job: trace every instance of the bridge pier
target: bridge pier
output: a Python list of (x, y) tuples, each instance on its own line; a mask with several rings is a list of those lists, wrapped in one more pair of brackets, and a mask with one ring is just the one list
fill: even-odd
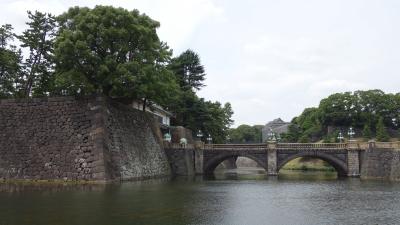
[(195, 169), (195, 173), (196, 175), (200, 175), (204, 173), (203, 165), (204, 157), (204, 150), (200, 148), (195, 148), (194, 152), (195, 164), (194, 162)]
[(268, 148), (267, 151), (267, 162), (268, 160), (267, 166), (267, 170), (268, 176), (276, 176), (278, 175), (277, 160), (277, 149), (272, 146), (270, 146), (274, 148)]
[(359, 177), (360, 175), (360, 152), (358, 144), (354, 142), (350, 142), (349, 144), (348, 142), (347, 160), (347, 164), (348, 172), (347, 176), (350, 177)]

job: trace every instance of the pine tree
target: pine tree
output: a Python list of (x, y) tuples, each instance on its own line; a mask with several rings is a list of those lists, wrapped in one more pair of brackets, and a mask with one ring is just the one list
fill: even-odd
[(205, 79), (205, 71), (204, 67), (201, 63), (199, 55), (195, 52), (189, 49), (188, 49), (177, 57), (172, 59), (169, 68), (173, 71), (180, 86), (184, 91), (191, 90), (199, 90), (206, 85), (203, 83)]
[(380, 117), (376, 126), (376, 135), (377, 141), (386, 142), (384, 141), (389, 141), (389, 136), (387, 132), (386, 128), (383, 121), (383, 117)]
[(23, 64), (23, 71), (26, 78), (23, 85), (23, 95), (24, 97), (49, 95), (49, 92), (52, 88), (54, 79), (53, 76), (53, 65), (52, 61), (53, 47), (53, 40), (55, 35), (56, 23), (55, 17), (53, 15), (36, 11), (33, 13), (28, 10), (28, 16), (30, 21), (26, 23), (29, 27), (18, 38), (22, 44), (21, 47), (29, 49), (29, 55)]

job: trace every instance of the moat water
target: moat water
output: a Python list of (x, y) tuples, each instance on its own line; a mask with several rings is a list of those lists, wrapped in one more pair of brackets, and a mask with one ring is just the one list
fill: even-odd
[(269, 178), (258, 170), (240, 170), (220, 173), (211, 178), (188, 178), (151, 180), (142, 182), (131, 182), (109, 185), (44, 185), (0, 184), (0, 225), (28, 224), (35, 225), (130, 225), (134, 224), (153, 225), (205, 224), (226, 225), (261, 225), (270, 224), (277, 225), (368, 224), (400, 224), (400, 183), (376, 181), (365, 181), (358, 179), (337, 179), (336, 173), (282, 171), (279, 177)]

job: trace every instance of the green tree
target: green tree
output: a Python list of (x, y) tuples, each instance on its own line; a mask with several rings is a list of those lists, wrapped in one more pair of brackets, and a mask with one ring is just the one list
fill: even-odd
[(0, 27), (0, 98), (13, 97), (17, 96), (19, 86), (20, 76), (20, 71), (21, 51), (16, 49), (15, 45), (10, 45), (10, 42), (14, 40), (15, 35), (13, 32), (13, 27), (9, 24), (5, 24)]
[(376, 135), (377, 141), (379, 141), (384, 142), (389, 141), (389, 135), (388, 135), (386, 127), (385, 128), (383, 117), (380, 117), (376, 126)]
[(308, 136), (307, 135), (303, 135), (299, 138), (299, 142), (302, 143), (306, 143), (310, 142), (310, 140)]
[(55, 18), (53, 15), (36, 11), (33, 13), (28, 10), (28, 17), (30, 21), (26, 23), (29, 27), (28, 29), (24, 31), (22, 35), (18, 36), (18, 39), (22, 42), (21, 47), (29, 49), (29, 55), (23, 64), (23, 71), (25, 79), (24, 80), (22, 89), (23, 97), (50, 95), (48, 94), (53, 88), (54, 79), (53, 76), (54, 73), (52, 56), (53, 54), (53, 41), (56, 29), (56, 23)]
[(184, 52), (177, 57), (172, 59), (169, 68), (173, 71), (180, 86), (184, 91), (190, 90), (195, 89), (193, 90), (198, 90), (205, 85), (202, 83), (205, 79), (205, 71), (204, 67), (201, 63), (199, 55), (193, 51), (189, 49)]
[[(387, 128), (398, 129), (399, 125), (397, 121), (400, 121), (400, 94), (386, 94), (380, 90), (370, 90), (366, 91), (360, 91), (340, 93), (336, 93), (321, 100), (318, 108), (305, 109), (301, 115), (295, 118), (292, 122), (300, 127), (300, 133), (299, 137), (306, 135), (312, 142), (326, 136), (329, 129), (334, 129), (340, 127), (349, 127), (351, 126), (357, 129), (363, 129), (366, 124), (377, 124), (380, 117), (384, 118), (383, 123)], [(369, 128), (375, 131), (375, 127)]]
[(223, 105), (218, 102), (204, 101), (206, 112), (203, 118), (202, 127), (204, 132), (211, 135), (214, 143), (223, 143), (226, 141), (226, 137), (228, 133), (228, 130), (233, 121), (232, 121), (231, 117), (233, 113), (230, 103), (226, 103)]
[(229, 103), (223, 105), (218, 102), (205, 101), (204, 99), (197, 96), (195, 92), (197, 90), (204, 86), (203, 82), (205, 79), (205, 70), (203, 65), (201, 65), (200, 58), (198, 54), (191, 50), (187, 50), (177, 57), (172, 59), (170, 65), (167, 66), (173, 73), (177, 82), (178, 82), (180, 91), (175, 102), (170, 103), (170, 108), (175, 114), (174, 124), (178, 125), (182, 125), (189, 128), (196, 133), (200, 129), (206, 136), (210, 133), (214, 143), (224, 143), (230, 126), (232, 123), (231, 117), (233, 113), (231, 106)]
[[(318, 108), (306, 108), (301, 115), (292, 120), (293, 125), (286, 136), (289, 136), (293, 140), (297, 139), (297, 141), (305, 141), (307, 138), (307, 142), (311, 140), (315, 140), (319, 138), (322, 138), (323, 134), (322, 124), (319, 120), (319, 116), (320, 112)], [(297, 126), (298, 130), (297, 128), (293, 126)]]
[(372, 138), (372, 133), (371, 128), (369, 123), (366, 123), (364, 126), (362, 134), (364, 138), (364, 139), (368, 140)]
[(354, 101), (354, 97), (351, 92), (347, 92), (343, 93), (338, 93), (331, 95), (327, 98), (321, 100), (318, 109), (320, 111), (319, 115), (319, 119), (321, 123), (327, 126), (329, 125), (342, 126), (350, 126), (352, 122), (352, 116), (354, 116), (354, 112), (355, 106)]
[(181, 125), (190, 129), (196, 133), (199, 129), (206, 135), (210, 134), (213, 139), (213, 142), (217, 143), (221, 143), (225, 142), (228, 130), (233, 121), (231, 119), (233, 112), (230, 104), (228, 103), (223, 105), (218, 102), (205, 101), (203, 98), (199, 98), (193, 91), (188, 91), (184, 94), (181, 97), (176, 104), (172, 108), (175, 115), (173, 122), (174, 125)]
[(292, 142), (290, 143), (298, 142), (302, 132), (301, 131), (299, 125), (294, 123), (295, 120), (296, 122), (296, 118), (294, 118), (288, 128), (288, 132), (281, 135), (282, 137), (282, 141), (285, 142)]
[(160, 41), (156, 33), (159, 23), (136, 10), (130, 11), (120, 8), (116, 8), (109, 6), (97, 6), (92, 9), (84, 7), (74, 7), (58, 17), (60, 28), (55, 43), (56, 73), (56, 82), (59, 93), (66, 94), (84, 94), (99, 93), (114, 97), (126, 97), (140, 99), (146, 104), (153, 101), (164, 106), (177, 94), (178, 88), (171, 72), (166, 67), (170, 60), (171, 52), (166, 44)]
[(244, 124), (243, 124), (235, 128), (233, 128), (229, 129), (229, 134), (232, 143), (260, 143), (261, 141), (261, 130), (263, 126), (258, 125), (252, 126)]

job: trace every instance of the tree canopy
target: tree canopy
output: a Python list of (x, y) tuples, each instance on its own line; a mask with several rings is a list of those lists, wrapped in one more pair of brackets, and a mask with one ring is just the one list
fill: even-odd
[(230, 141), (233, 143), (261, 143), (262, 141), (262, 135), (261, 131), (263, 126), (261, 125), (256, 125), (252, 126), (244, 124), (243, 124), (235, 128), (234, 128), (229, 129), (229, 133)]
[(200, 59), (199, 55), (192, 50), (188, 49), (177, 57), (173, 58), (169, 67), (174, 73), (178, 82), (184, 92), (192, 89), (197, 90), (201, 89), (204, 85), (203, 81), (205, 80), (205, 70), (203, 65), (201, 65)]
[(311, 108), (305, 109), (301, 115), (293, 119), (292, 123), (299, 128), (300, 134), (296, 131), (289, 131), (287, 135), (294, 137), (298, 137), (297, 142), (301, 139), (304, 141), (318, 140), (330, 135), (327, 130), (331, 129), (341, 130), (345, 134), (348, 127), (353, 127), (358, 131), (358, 135), (362, 135), (366, 138), (371, 138), (373, 133), (382, 134), (380, 139), (387, 139), (385, 130), (390, 129), (394, 130), (398, 129), (400, 116), (400, 94), (387, 94), (380, 90), (370, 90), (366, 91), (361, 91), (338, 93), (333, 94), (322, 100), (317, 108)]
[(9, 24), (5, 24), (0, 27), (0, 98), (12, 97), (16, 97), (17, 93), (17, 84), (19, 79), (20, 73), (21, 67), (20, 69), (21, 54), (20, 50), (17, 50), (16, 46), (9, 43), (14, 40), (15, 36), (12, 26)]
[(70, 8), (67, 12), (57, 17), (60, 25), (58, 36), (55, 41), (55, 54), (57, 75), (56, 80), (57, 87), (61, 93), (72, 94), (83, 94), (100, 93), (114, 97), (131, 97), (139, 99), (148, 99), (161, 104), (172, 95), (177, 87), (171, 72), (165, 68), (171, 57), (171, 52), (166, 44), (160, 41), (156, 31), (160, 24), (144, 14), (140, 14), (137, 10), (129, 11), (125, 9), (108, 6), (97, 6), (93, 9), (78, 7)]
[(30, 21), (26, 23), (28, 27), (18, 38), (22, 44), (21, 45), (22, 48), (27, 48), (29, 52), (29, 55), (22, 64), (22, 71), (24, 79), (22, 79), (21, 86), (21, 93), (23, 97), (36, 96), (46, 96), (54, 89), (54, 82), (53, 74), (54, 76), (53, 59), (53, 38), (55, 37), (56, 25), (55, 17), (53, 15), (36, 11), (33, 13), (28, 10), (28, 17)]

